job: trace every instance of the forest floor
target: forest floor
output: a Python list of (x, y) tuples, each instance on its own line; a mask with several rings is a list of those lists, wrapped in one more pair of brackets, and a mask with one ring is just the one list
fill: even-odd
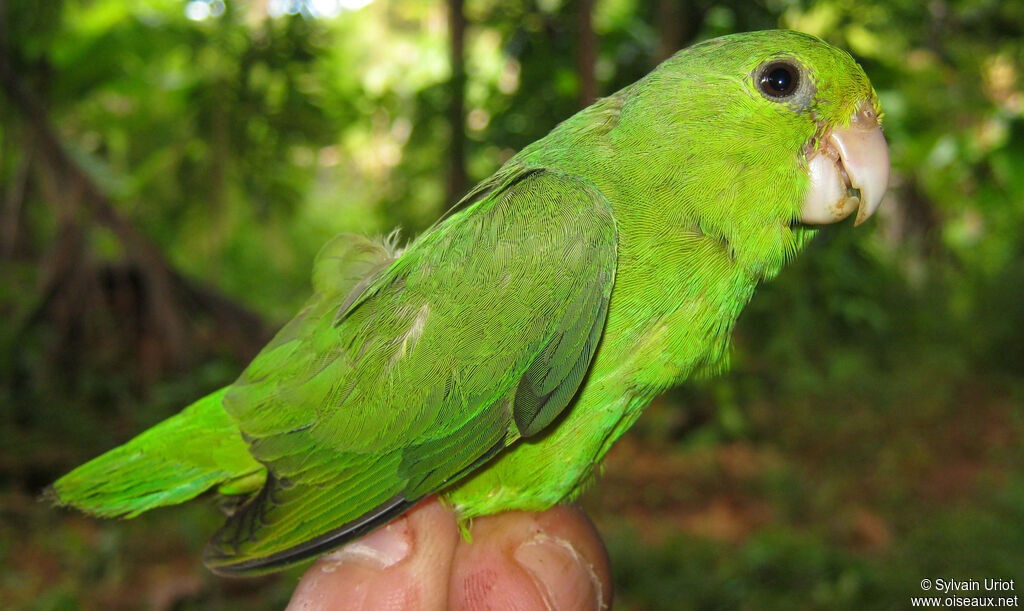
[[(606, 539), (615, 571), (617, 609), (886, 609), (910, 607), (909, 597), (923, 594), (919, 584), (922, 578), (1024, 579), (1024, 475), (1021, 450), (1024, 422), (1008, 397), (972, 391), (926, 420), (875, 420), (842, 426), (837, 434), (769, 435), (766, 428), (793, 429), (802, 412), (765, 404), (749, 409), (759, 433), (733, 441), (679, 441), (642, 427), (620, 440), (606, 459), (602, 474), (580, 500)], [(46, 609), (224, 609), (283, 608), (302, 570), (249, 580), (220, 580), (201, 567), (200, 550), (220, 519), (210, 501), (151, 513), (130, 521), (99, 521), (38, 503), (34, 490), (1, 489), (0, 596), (5, 608)], [(659, 422), (672, 408), (663, 400), (650, 407), (652, 422)]]

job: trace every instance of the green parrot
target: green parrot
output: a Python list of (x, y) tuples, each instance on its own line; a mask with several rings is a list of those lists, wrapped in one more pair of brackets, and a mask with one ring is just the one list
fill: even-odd
[(234, 381), (132, 440), (61, 477), (47, 492), (53, 501), (102, 517), (132, 517), (158, 506), (180, 503), (211, 489), (226, 497), (229, 517), (207, 547), (205, 563), (219, 574), (250, 574), (280, 569), (331, 550), (388, 522), (428, 495), (439, 493), (462, 520), (514, 509), (540, 511), (578, 495), (609, 448), (659, 393), (692, 377), (717, 373), (727, 366), (731, 329), (759, 282), (770, 279), (807, 244), (820, 224), (837, 222), (857, 211), (857, 225), (874, 213), (888, 184), (889, 161), (878, 100), (865, 74), (850, 55), (810, 35), (788, 31), (762, 31), (720, 37), (682, 50), (637, 82), (573, 115), (471, 190), (447, 216), (405, 247), (353, 235), (339, 235), (319, 252), (312, 273), (313, 296)]

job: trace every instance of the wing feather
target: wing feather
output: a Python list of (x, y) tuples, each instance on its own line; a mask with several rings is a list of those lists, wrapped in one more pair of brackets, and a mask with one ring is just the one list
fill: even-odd
[(365, 280), (341, 283), (351, 291), (332, 290), (331, 275), (316, 268), (317, 295), (254, 361), (224, 397), (225, 406), (250, 443), (251, 454), (268, 468), (269, 476), (262, 492), (234, 515), (212, 541), (205, 560), (221, 573), (256, 572), (280, 567), (341, 544), (390, 519), (419, 498), (443, 488), (518, 439), (541, 431), (569, 404), (585, 374), (602, 332), (615, 271), (617, 235), (608, 202), (594, 185), (580, 178), (547, 171), (531, 171), (507, 180), (423, 236), (387, 266), (365, 266)]

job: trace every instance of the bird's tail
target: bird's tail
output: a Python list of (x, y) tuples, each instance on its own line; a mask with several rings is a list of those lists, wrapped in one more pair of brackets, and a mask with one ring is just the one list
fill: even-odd
[(156, 507), (184, 502), (216, 485), (224, 494), (245, 494), (258, 491), (265, 477), (265, 467), (252, 458), (237, 426), (221, 406), (226, 389), (222, 389), (197, 401), (178, 414), (149, 429), (125, 444), (108, 452), (77, 468), (55, 482), (43, 495), (57, 504), (72, 506), (87, 513), (103, 517), (132, 517)]

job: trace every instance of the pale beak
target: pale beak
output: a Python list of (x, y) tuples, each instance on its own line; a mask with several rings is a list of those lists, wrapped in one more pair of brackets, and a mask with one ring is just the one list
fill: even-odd
[(849, 126), (830, 130), (823, 138), (819, 147), (808, 159), (810, 187), (801, 211), (800, 221), (809, 224), (826, 224), (839, 222), (858, 209), (855, 225), (859, 225), (872, 215), (878, 207), (887, 187), (890, 167), (888, 148), (872, 104), (866, 101), (861, 103)]

